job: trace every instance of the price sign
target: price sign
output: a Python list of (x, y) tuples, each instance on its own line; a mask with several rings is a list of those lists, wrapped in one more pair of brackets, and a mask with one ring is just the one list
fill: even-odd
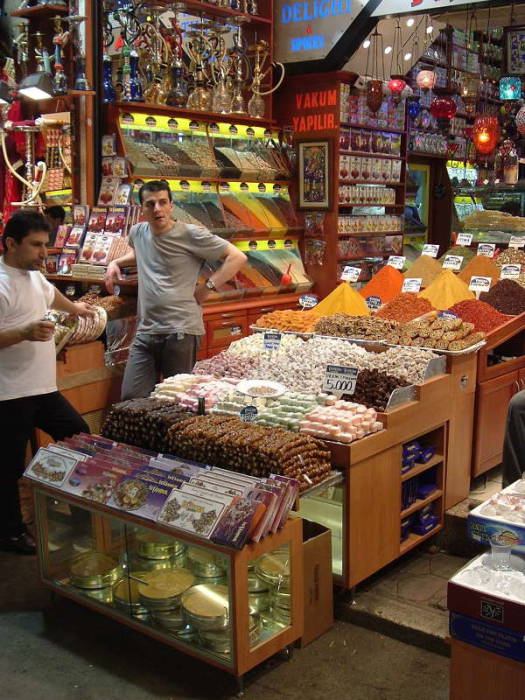
[(451, 312), (445, 311), (443, 311), (438, 313), (438, 317), (443, 319), (446, 320), (454, 320), (459, 317), (455, 314)]
[(323, 385), (323, 391), (328, 391), (339, 394), (344, 394), (353, 395), (355, 391), (357, 378), (359, 372), (358, 368), (335, 365), (327, 365)]
[(370, 310), (376, 310), (380, 308), (381, 304), (381, 300), (379, 297), (375, 296), (369, 296), (371, 297), (367, 297), (365, 301), (367, 305)]
[(265, 332), (263, 341), (264, 349), (268, 350), (273, 351), (279, 350), (280, 345), (282, 336), (281, 333), (275, 332)]
[(437, 258), (439, 251), (439, 245), (427, 244), (425, 244), (422, 251), (422, 255), (426, 255), (435, 258)]
[(357, 282), (361, 273), (361, 269), (356, 267), (349, 266), (345, 266), (342, 272), (341, 276), (341, 280), (351, 282)]
[(468, 234), (462, 233), (457, 235), (456, 241), (456, 245), (467, 246), (467, 247), (471, 245), (473, 236), (472, 234)]
[(242, 330), (241, 326), (232, 326), (230, 330), (230, 334), (233, 336), (241, 335), (242, 334)]
[(299, 303), (303, 308), (303, 310), (308, 308), (312, 308), (318, 304), (318, 299), (316, 296), (307, 294), (303, 295), (299, 298)]
[(480, 255), (491, 258), (494, 256), (496, 244), (480, 243), (477, 249), (477, 255)]
[(404, 266), (406, 259), (404, 256), (390, 256), (388, 259), (387, 264), (397, 269), (401, 270)]
[(241, 421), (246, 422), (254, 422), (258, 414), (258, 411), (256, 407), (252, 405), (250, 405), (242, 408), (239, 414)]
[(461, 266), (463, 262), (463, 256), (447, 255), (444, 260), (442, 267), (445, 269), (457, 270), (461, 269)]
[(409, 292), (416, 293), (420, 291), (421, 286), (422, 282), (422, 278), (406, 278), (403, 283), (402, 292)]
[(477, 293), (482, 292), (488, 292), (492, 281), (492, 277), (472, 276), (469, 285), (470, 290)]
[(517, 264), (506, 264), (501, 267), (501, 271), (500, 276), (503, 279), (515, 279), (519, 278), (521, 271), (521, 265)]
[(508, 246), (512, 248), (521, 248), (525, 247), (525, 235), (524, 237), (518, 236), (511, 236), (510, 240), (509, 241)]

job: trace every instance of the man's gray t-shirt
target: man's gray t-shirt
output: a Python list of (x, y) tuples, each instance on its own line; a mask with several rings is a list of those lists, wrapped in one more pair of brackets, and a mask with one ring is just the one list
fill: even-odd
[(173, 227), (164, 234), (154, 235), (151, 231), (149, 224), (142, 222), (132, 227), (129, 236), (129, 243), (135, 250), (137, 263), (139, 284), (138, 293), (139, 332), (155, 334), (168, 334), (176, 332), (198, 335), (205, 334), (201, 309), (194, 296), (200, 270), (205, 261), (216, 261), (224, 255), (228, 243), (204, 228), (193, 225), (175, 222)]

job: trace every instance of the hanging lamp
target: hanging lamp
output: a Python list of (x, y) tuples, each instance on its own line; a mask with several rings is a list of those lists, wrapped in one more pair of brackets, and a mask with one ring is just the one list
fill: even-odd
[[(382, 74), (384, 77), (384, 61), (383, 38), (376, 28), (369, 38), (370, 42), (367, 55), (366, 70), (367, 81), (366, 86), (366, 104), (370, 111), (374, 113), (380, 109), (383, 101), (383, 80), (377, 78), (379, 67), (379, 52), (381, 56), (382, 68)], [(368, 70), (370, 54), (372, 58), (371, 75), (374, 77), (368, 78), (370, 74)]]
[[(444, 132), (448, 132), (451, 120), (456, 115), (457, 109), (457, 105), (453, 97), (457, 92), (451, 85), (451, 73), (454, 67), (450, 65), (447, 69), (447, 85), (444, 87), (434, 87), (433, 92), (435, 96), (430, 105), (430, 112), (437, 121), (439, 128)], [(447, 41), (448, 43), (448, 34)]]
[(525, 134), (525, 105), (523, 105), (518, 112), (516, 116), (515, 121), (516, 127), (519, 133), (523, 135)]
[(398, 18), (394, 32), (394, 36), (392, 50), (391, 64), (390, 69), (391, 77), (387, 84), (388, 90), (393, 99), (394, 103), (398, 104), (401, 100), (403, 91), (407, 84), (402, 73), (400, 62), (400, 53), (402, 49), (402, 36), (400, 23)]
[(472, 140), (477, 152), (483, 155), (488, 155), (494, 150), (500, 138), (500, 129), (498, 117), (490, 115), (483, 115), (476, 117), (472, 130)]

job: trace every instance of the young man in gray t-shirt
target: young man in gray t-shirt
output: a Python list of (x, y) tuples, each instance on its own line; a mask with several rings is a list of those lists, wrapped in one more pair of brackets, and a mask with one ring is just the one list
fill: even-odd
[[(109, 292), (113, 293), (114, 284), (121, 279), (121, 267), (138, 265), (138, 326), (125, 371), (122, 389), (122, 400), (148, 396), (160, 378), (191, 371), (195, 362), (199, 338), (204, 332), (201, 304), (211, 292), (232, 278), (246, 261), (246, 256), (233, 245), (201, 227), (177, 222), (172, 219), (173, 205), (168, 182), (161, 180), (145, 183), (138, 193), (145, 221), (134, 226), (130, 229), (129, 241), (132, 251), (109, 264), (106, 275), (106, 285)], [(222, 265), (204, 284), (197, 286), (199, 273), (204, 262), (225, 259)]]

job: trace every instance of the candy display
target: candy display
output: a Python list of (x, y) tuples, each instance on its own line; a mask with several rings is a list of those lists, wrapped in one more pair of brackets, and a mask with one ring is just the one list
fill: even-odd
[(504, 314), (514, 315), (522, 314), (525, 310), (525, 289), (514, 280), (504, 279), (499, 281), (490, 291), (480, 294), (480, 300), (485, 301), (498, 311)]
[(105, 330), (107, 322), (107, 314), (104, 308), (95, 305), (93, 308), (95, 312), (94, 316), (86, 317), (75, 317), (63, 312), (52, 310), (47, 311), (45, 315), (45, 320), (49, 320), (55, 324), (54, 335), (57, 352), (66, 345), (72, 345), (88, 343), (98, 339)]
[(195, 365), (193, 371), (195, 375), (211, 375), (217, 377), (221, 377), (226, 376), (240, 379), (255, 376), (259, 365), (259, 358), (256, 356), (241, 356), (235, 353), (231, 353), (227, 351), (223, 351), (212, 357), (205, 360), (198, 361)]
[(172, 452), (186, 458), (207, 463), (260, 477), (268, 476), (271, 472), (299, 480), (302, 489), (323, 480), (331, 471), (330, 454), (319, 441), (307, 435), (301, 435), (279, 428), (269, 428), (251, 423), (244, 423), (236, 418), (227, 416), (198, 416), (172, 426), (167, 434), (172, 448)]
[(366, 369), (359, 372), (356, 385), (355, 391), (351, 399), (369, 408), (374, 409), (379, 412), (385, 412), (388, 402), (393, 391), (398, 388), (405, 387), (409, 385), (406, 381), (375, 369)]
[(449, 311), (461, 318), (462, 320), (473, 324), (475, 331), (479, 331), (488, 333), (509, 320), (508, 316), (502, 314), (487, 303), (479, 300), (465, 300), (451, 307)]
[[(380, 308), (375, 314), (375, 318), (386, 319), (401, 322), (407, 322), (425, 314), (433, 310), (432, 304), (426, 299), (420, 298), (414, 293), (402, 293)], [(427, 259), (432, 260), (432, 258)]]
[(370, 311), (360, 294), (353, 289), (348, 283), (342, 282), (327, 296), (315, 307), (315, 313), (319, 316), (331, 316), (338, 313), (348, 314), (352, 316), (368, 316)]
[(466, 299), (474, 299), (474, 294), (469, 289), (467, 284), (457, 277), (451, 270), (445, 269), (437, 276), (427, 289), (419, 294), (420, 297), (428, 300), (435, 309), (446, 310), (455, 304)]
[(433, 257), (426, 255), (421, 255), (408, 269), (404, 274), (405, 278), (421, 278), (421, 287), (424, 288), (428, 287), (440, 273), (442, 270), (440, 263)]
[(386, 265), (375, 275), (365, 287), (360, 290), (360, 294), (366, 299), (370, 297), (376, 297), (380, 299), (381, 303), (386, 303), (398, 295), (401, 291), (403, 283), (403, 276), (401, 272), (390, 265)]
[(233, 378), (225, 378), (218, 380), (212, 377), (198, 377), (196, 381), (183, 391), (173, 391), (173, 387), (169, 379), (157, 386), (152, 394), (152, 398), (158, 397), (163, 395), (166, 396), (166, 391), (170, 392), (182, 409), (195, 413), (200, 410), (211, 409), (221, 395), (228, 391), (239, 382)]
[(343, 337), (345, 338), (378, 341), (390, 338), (390, 342), (395, 342), (392, 338), (392, 334), (399, 336), (399, 327), (395, 322), (373, 318), (361, 318), (343, 313), (337, 313), (331, 316), (324, 317), (318, 320), (314, 327), (314, 332), (320, 335)]
[(284, 311), (276, 311), (265, 314), (258, 318), (255, 324), (257, 327), (288, 331), (307, 332), (311, 332), (314, 325), (319, 318), (319, 314), (315, 310), (307, 311), (292, 311), (286, 310)]
[(377, 420), (377, 414), (375, 410), (356, 403), (339, 400), (328, 406), (318, 406), (305, 415), (304, 419), (299, 422), (300, 432), (315, 436), (346, 443), (352, 442), (382, 429), (382, 423)]
[(464, 350), (484, 340), (486, 334), (479, 332), (474, 332), (474, 325), (463, 321), (459, 318), (449, 320), (438, 316), (405, 324), (402, 328), (402, 333), (399, 341), (401, 345), (412, 346), (417, 346), (442, 350), (459, 351)]

